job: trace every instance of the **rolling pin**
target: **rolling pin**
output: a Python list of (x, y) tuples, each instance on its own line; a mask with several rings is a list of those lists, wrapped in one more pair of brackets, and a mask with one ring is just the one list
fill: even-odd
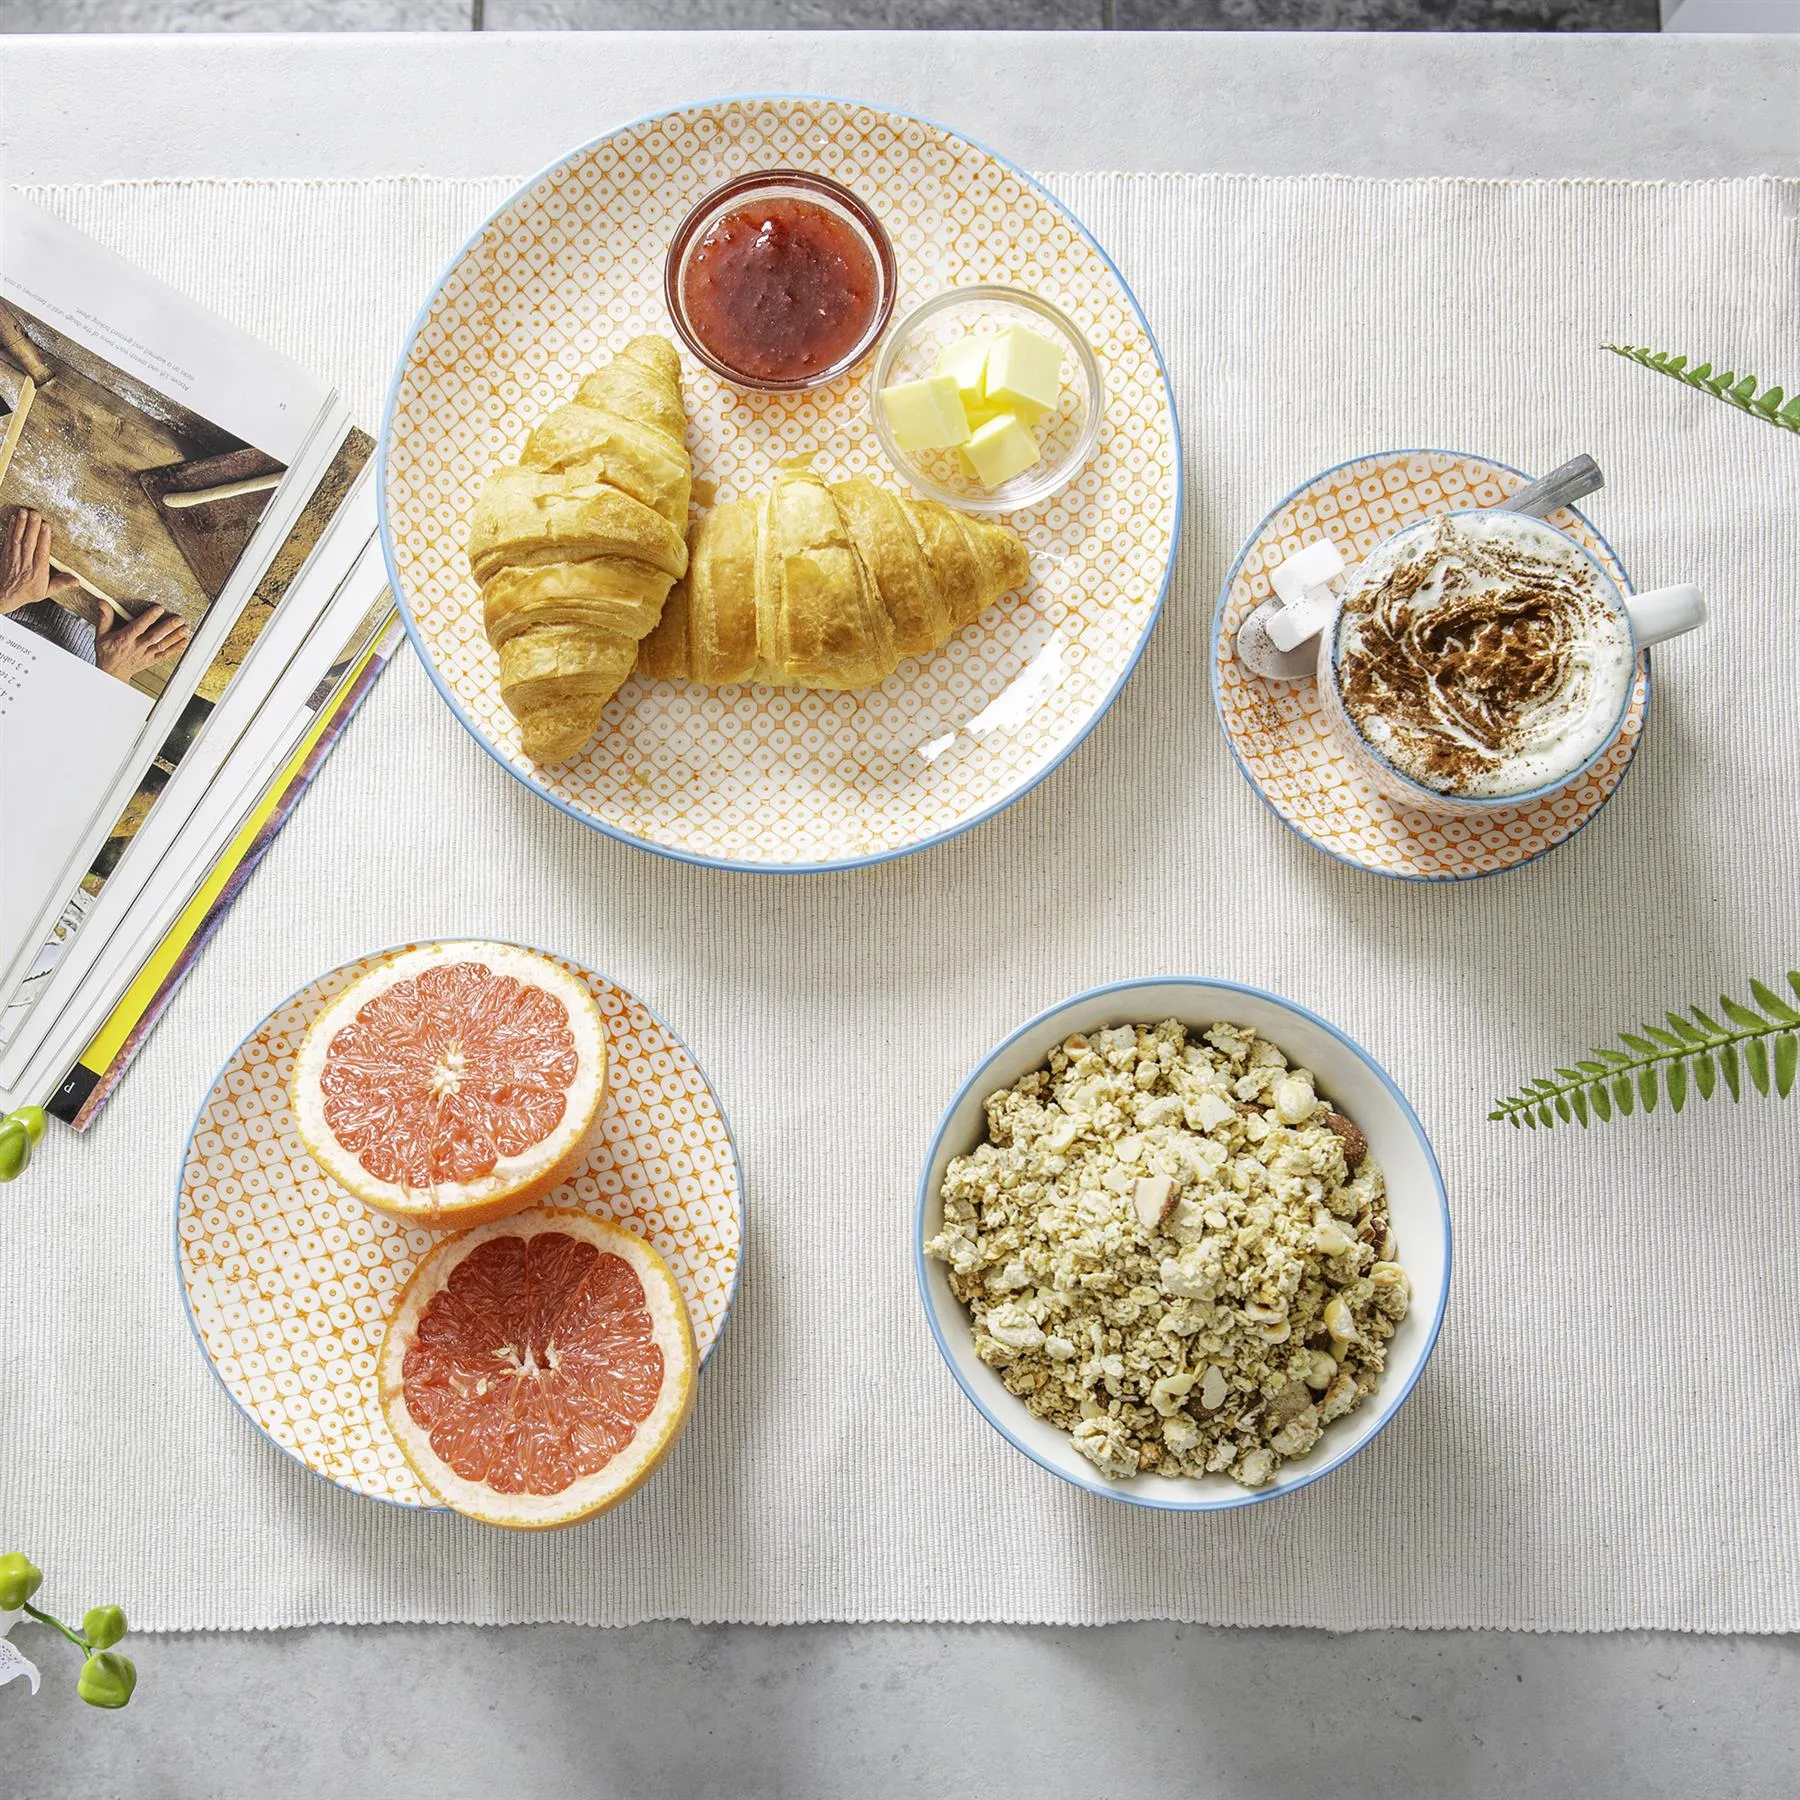
[(0, 352), (35, 383), (39, 389), (49, 386), (54, 379), (55, 369), (27, 336), (8, 308), (0, 304)]
[(230, 482), (209, 488), (183, 492), (167, 492), (162, 497), (162, 505), (171, 510), (186, 510), (217, 502), (275, 489), (281, 481), (283, 475), (279, 472)]

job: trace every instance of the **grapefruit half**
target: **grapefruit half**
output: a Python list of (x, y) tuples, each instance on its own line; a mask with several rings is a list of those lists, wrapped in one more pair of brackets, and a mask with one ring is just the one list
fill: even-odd
[(607, 1043), (598, 1007), (585, 982), (542, 955), (507, 944), (467, 942), (428, 945), (398, 954), (359, 978), (321, 1013), (302, 1041), (290, 1086), (297, 1132), (333, 1182), (384, 1212), (438, 1229), (490, 1222), (522, 1209), (572, 1175), (580, 1165), (606, 1096)]
[(378, 1365), (378, 1395), (389, 1429), (423, 1484), (453, 1509), (494, 1525), (530, 1530), (567, 1525), (605, 1511), (629, 1497), (665, 1457), (690, 1412), (697, 1360), (689, 1318), (673, 1272), (654, 1248), (616, 1224), (570, 1209), (540, 1207), (441, 1241), (418, 1266), (387, 1329)]

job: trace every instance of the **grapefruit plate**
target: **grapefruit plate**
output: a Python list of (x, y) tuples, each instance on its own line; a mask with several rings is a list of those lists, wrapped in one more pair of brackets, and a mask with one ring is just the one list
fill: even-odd
[[(230, 1401), (288, 1458), (351, 1494), (411, 1511), (442, 1511), (444, 1503), (421, 1481), (390, 1432), (377, 1392), (377, 1367), (385, 1330), (417, 1265), (440, 1241), (426, 1226), (367, 1206), (324, 1175), (296, 1129), (290, 1087), (299, 1049), (317, 1018), (355, 982), (418, 946), (405, 945), (365, 955), (320, 975), (271, 1008), (225, 1061), (195, 1112), (175, 1197), (175, 1248), (182, 1300), (197, 1344)], [(617, 1222), (654, 1246), (676, 1273), (703, 1364), (726, 1328), (740, 1272), (744, 1222), (741, 1172), (728, 1119), (702, 1068), (678, 1032), (629, 989), (567, 958), (554, 959), (589, 990), (605, 1022), (609, 1098), (582, 1164), (544, 1202)]]
[(421, 1481), (451, 1508), (492, 1525), (529, 1530), (568, 1525), (601, 1513), (629, 1498), (667, 1455), (691, 1409), (697, 1361), (693, 1334), (675, 1275), (654, 1248), (619, 1225), (573, 1209), (540, 1207), (444, 1239), (421, 1261), (388, 1325), (377, 1368), (380, 1403), (390, 1431)]
[(522, 1210), (563, 1182), (583, 1158), (607, 1094), (607, 1047), (600, 1012), (585, 982), (545, 956), (516, 946), (483, 941), (422, 945), (371, 967), (321, 1012), (300, 1047), (290, 1087), (296, 1128), (325, 1175), (357, 1198), (396, 1217), (446, 1230), (476, 1225)]

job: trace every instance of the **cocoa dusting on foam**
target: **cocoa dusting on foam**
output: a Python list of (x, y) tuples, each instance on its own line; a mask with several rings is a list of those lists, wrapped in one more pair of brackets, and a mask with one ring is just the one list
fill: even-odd
[(1628, 631), (1585, 560), (1548, 529), (1514, 514), (1486, 519), (1444, 517), (1370, 560), (1344, 607), (1338, 630), (1338, 689), (1354, 727), (1400, 772), (1442, 793), (1495, 795), (1525, 791), (1574, 770), (1592, 754), (1617, 715), (1631, 663)]

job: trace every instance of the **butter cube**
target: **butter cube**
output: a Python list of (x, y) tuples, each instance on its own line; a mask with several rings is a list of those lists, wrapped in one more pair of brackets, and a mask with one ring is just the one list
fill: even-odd
[(984, 404), (983, 379), (989, 340), (970, 335), (950, 343), (940, 354), (935, 369), (937, 375), (955, 379), (966, 414), (971, 414), (971, 427), (975, 424), (972, 414)]
[(1001, 412), (979, 427), (962, 447), (961, 454), (966, 467), (990, 492), (1040, 461), (1040, 449), (1033, 431), (1012, 412)]
[(1015, 398), (1007, 401), (985, 398), (965, 409), (972, 432), (992, 419), (1004, 414), (1010, 414), (1035, 431), (1049, 415), (1050, 409)]
[(905, 451), (917, 452), (958, 446), (967, 443), (972, 435), (955, 379), (948, 375), (935, 375), (881, 389), (880, 397), (897, 444)]
[(1014, 325), (1001, 332), (988, 349), (983, 390), (985, 400), (1010, 408), (1023, 420), (1033, 413), (1038, 421), (1056, 409), (1061, 393), (1062, 348), (1059, 344), (1024, 327)]

